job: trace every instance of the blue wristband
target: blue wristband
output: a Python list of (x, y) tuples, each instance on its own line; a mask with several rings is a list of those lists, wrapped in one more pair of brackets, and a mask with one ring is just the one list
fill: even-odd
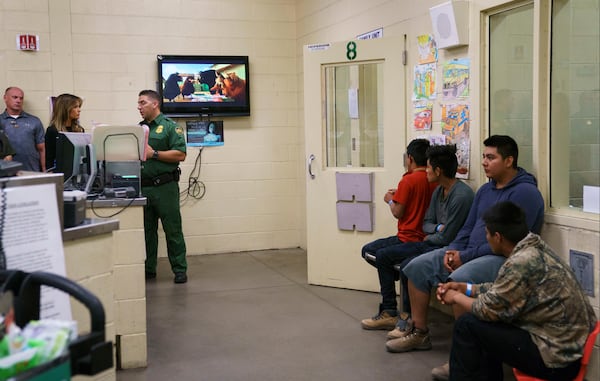
[(466, 286), (466, 293), (465, 291), (466, 296), (470, 297), (472, 294), (472, 286), (474, 286), (470, 283), (467, 283)]

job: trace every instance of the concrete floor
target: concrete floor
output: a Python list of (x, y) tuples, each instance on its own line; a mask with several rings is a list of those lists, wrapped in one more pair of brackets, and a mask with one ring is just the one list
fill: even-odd
[[(289, 249), (188, 257), (188, 284), (174, 285), (167, 260), (159, 261), (158, 278), (147, 283), (148, 368), (117, 371), (117, 381), (200, 380), (250, 381), (289, 380), (340, 380), (351, 381), (378, 380), (431, 380), (430, 371), (447, 360), (451, 341), (452, 318), (435, 310), (431, 313), (430, 321), (433, 349), (429, 351), (392, 354), (385, 350), (385, 331), (362, 331), (359, 320), (375, 314), (379, 301), (379, 295), (374, 293), (307, 285), (306, 252), (300, 249)], [(513, 380), (512, 375), (505, 371), (505, 380)]]

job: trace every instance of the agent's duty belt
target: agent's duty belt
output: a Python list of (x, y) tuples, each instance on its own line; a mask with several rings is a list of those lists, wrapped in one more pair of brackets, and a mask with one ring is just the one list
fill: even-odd
[(158, 186), (166, 184), (175, 181), (179, 181), (181, 171), (179, 167), (174, 170), (174, 171), (161, 174), (151, 178), (141, 178), (141, 186)]

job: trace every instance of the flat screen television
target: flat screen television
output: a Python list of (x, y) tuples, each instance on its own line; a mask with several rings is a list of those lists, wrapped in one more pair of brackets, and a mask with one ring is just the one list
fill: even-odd
[(173, 117), (224, 116), (250, 116), (249, 66), (248, 56), (231, 56), (205, 55), (201, 56), (165, 55), (157, 55), (159, 93), (162, 99), (161, 110), (165, 115)]

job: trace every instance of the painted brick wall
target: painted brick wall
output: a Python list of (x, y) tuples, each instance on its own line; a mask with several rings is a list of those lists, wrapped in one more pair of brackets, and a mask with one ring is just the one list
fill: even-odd
[[(184, 232), (189, 255), (260, 249), (298, 247), (304, 244), (303, 193), (301, 151), (302, 127), (298, 120), (295, 0), (159, 1), (75, 1), (63, 0), (11, 1), (0, 1), (0, 88), (19, 85), (25, 92), (25, 109), (41, 118), (46, 126), (49, 119), (49, 97), (66, 91), (84, 98), (81, 121), (88, 131), (94, 123), (135, 124), (141, 119), (136, 108), (138, 91), (147, 88), (156, 89), (156, 54), (202, 54), (249, 55), (252, 117), (224, 118), (225, 145), (202, 150), (200, 180), (206, 185), (206, 194), (202, 200), (189, 199), (182, 208)], [(40, 35), (40, 52), (24, 52), (15, 50), (15, 38), (20, 32)], [(187, 181), (199, 153), (198, 148), (189, 148), (187, 160), (182, 164), (181, 190), (187, 188)], [(161, 241), (160, 254), (165, 255), (165, 244)], [(185, 120), (177, 119), (180, 125), (185, 128)]]

